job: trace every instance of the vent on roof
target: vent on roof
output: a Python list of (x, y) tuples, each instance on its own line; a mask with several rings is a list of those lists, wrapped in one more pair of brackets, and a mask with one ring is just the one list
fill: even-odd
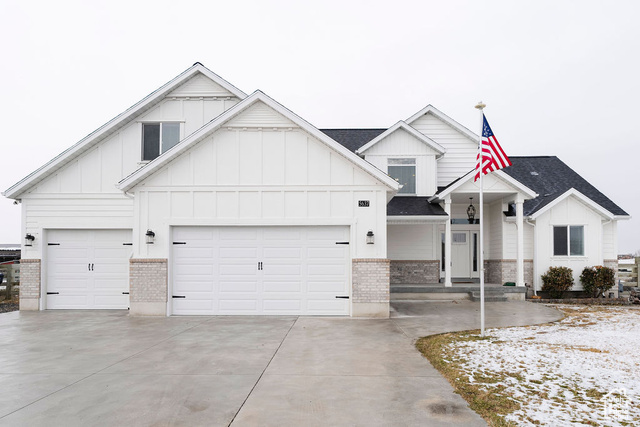
[(533, 171), (529, 173), (533, 176), (538, 176), (539, 174), (538, 172), (534, 171)]

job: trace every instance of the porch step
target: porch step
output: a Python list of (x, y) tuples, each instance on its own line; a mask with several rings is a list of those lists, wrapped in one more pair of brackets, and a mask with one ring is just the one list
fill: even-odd
[[(485, 293), (484, 298), (485, 302), (500, 302), (508, 300), (504, 293), (502, 292), (490, 291), (489, 293), (485, 288)], [(479, 291), (471, 292), (471, 301), (477, 302), (481, 300), (481, 296)]]

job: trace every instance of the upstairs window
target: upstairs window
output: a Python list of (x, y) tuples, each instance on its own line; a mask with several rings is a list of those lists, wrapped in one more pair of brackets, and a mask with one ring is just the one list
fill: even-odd
[(180, 141), (180, 123), (146, 123), (142, 125), (142, 161), (149, 161), (154, 159), (174, 146)]
[(553, 238), (554, 256), (584, 256), (584, 226), (553, 226)]
[(388, 174), (400, 184), (404, 186), (399, 190), (399, 194), (416, 194), (416, 158), (388, 158)]

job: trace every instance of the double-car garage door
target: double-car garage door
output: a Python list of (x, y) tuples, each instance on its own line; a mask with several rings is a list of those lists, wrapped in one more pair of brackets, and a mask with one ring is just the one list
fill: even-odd
[[(181, 315), (273, 314), (310, 315), (349, 315), (349, 228), (345, 226), (292, 226), (285, 227), (173, 227), (171, 243), (169, 296), (171, 313)], [(46, 309), (126, 309), (129, 305), (129, 259), (132, 254), (132, 230), (48, 230), (47, 238), (45, 273)]]
[(349, 227), (333, 226), (293, 227), (176, 227), (173, 231), (171, 276), (172, 280), (171, 298), (173, 314), (187, 315), (236, 314), (349, 315)]

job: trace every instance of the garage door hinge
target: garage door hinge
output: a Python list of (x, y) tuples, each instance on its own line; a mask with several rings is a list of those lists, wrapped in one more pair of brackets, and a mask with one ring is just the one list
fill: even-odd
[(349, 242), (336, 242), (336, 244), (345, 245), (349, 245)]
[(47, 295), (57, 295), (60, 293), (58, 292), (47, 292)]
[(335, 298), (340, 299), (348, 299), (351, 297), (347, 296), (335, 296)]
[(186, 242), (173, 242), (174, 245), (186, 245)]
[(61, 244), (59, 243), (49, 243), (46, 245), (51, 246), (58, 246)]
[(172, 298), (186, 298), (186, 296), (174, 295), (172, 295)]

